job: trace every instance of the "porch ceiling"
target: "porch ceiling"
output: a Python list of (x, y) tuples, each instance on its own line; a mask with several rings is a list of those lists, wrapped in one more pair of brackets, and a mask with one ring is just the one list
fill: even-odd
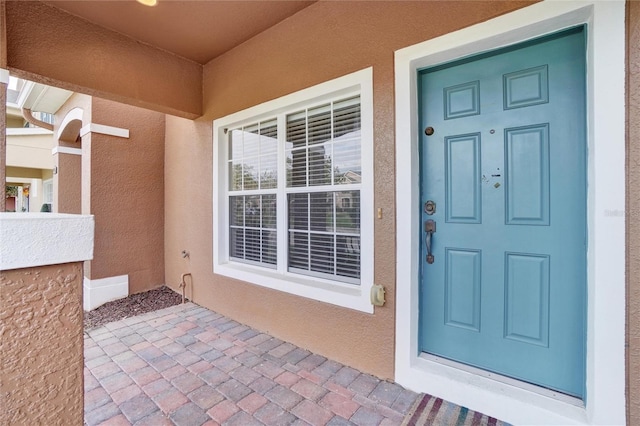
[(155, 7), (144, 6), (133, 0), (117, 1), (101, 0), (89, 1), (45, 0), (44, 2), (105, 28), (118, 32), (137, 40), (199, 63), (204, 64), (317, 1), (315, 0), (271, 0), (195, 1), (159, 0)]

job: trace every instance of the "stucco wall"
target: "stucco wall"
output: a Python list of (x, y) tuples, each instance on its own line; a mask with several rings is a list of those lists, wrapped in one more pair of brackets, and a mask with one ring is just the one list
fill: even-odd
[[(67, 115), (72, 109), (79, 108), (82, 110), (82, 126), (91, 123), (92, 115), (91, 107), (92, 97), (90, 96), (79, 93), (73, 93), (61, 107), (55, 112), (54, 129), (54, 134), (58, 135), (60, 126)], [(81, 146), (76, 142), (67, 142), (63, 140), (59, 141), (59, 145), (78, 148)]]
[[(86, 213), (95, 215), (96, 226), (94, 259), (91, 263), (89, 278), (94, 280), (122, 275), (129, 275), (129, 293), (136, 293), (160, 286), (164, 281), (164, 151), (165, 114), (95, 98), (91, 106), (93, 122), (129, 130), (129, 139), (92, 132), (86, 141), (83, 137), (83, 157), (87, 153), (90, 157), (90, 184), (90, 210)], [(176, 195), (182, 198), (185, 208), (189, 208), (190, 188), (184, 187)]]
[(23, 167), (41, 169), (52, 169), (54, 164), (52, 153), (52, 149), (54, 145), (52, 134), (37, 134), (33, 135), (7, 135), (7, 150), (6, 159), (7, 165), (18, 167)]
[[(40, 178), (47, 179), (46, 174), (47, 170), (31, 168), (27, 168), (7, 166), (6, 170), (9, 177), (22, 178), (26, 179), (31, 178)], [(52, 175), (51, 169), (47, 172), (50, 179)]]
[(7, 23), (7, 66), (20, 77), (62, 87), (91, 95), (128, 103), (186, 117), (194, 118), (201, 115), (202, 101), (201, 85), (202, 73), (201, 65), (97, 26), (41, 2), (6, 1)]
[(82, 263), (68, 264), (0, 271), (0, 358), (0, 424), (13, 425), (57, 424), (72, 425), (82, 425), (83, 413), (83, 331), (82, 308)]
[[(2, 131), (0, 134), (0, 182), (6, 182), (6, 131)], [(6, 129), (6, 110), (7, 84), (0, 82), (0, 129)], [(4, 189), (0, 193), (0, 212), (4, 212), (6, 208), (6, 197), (3, 195)], [(2, 45), (2, 38), (0, 35), (0, 64), (2, 61), (3, 52)], [(0, 25), (2, 18), (2, 4), (0, 4)]]
[(7, 125), (6, 123), (7, 128), (22, 128), (24, 124), (24, 119), (20, 117), (11, 116), (7, 116)]
[(58, 172), (54, 174), (54, 199), (53, 208), (54, 212), (78, 214), (82, 213), (81, 204), (81, 156), (72, 154), (60, 153), (54, 155), (55, 166)]
[[(393, 54), (395, 50), (490, 18), (524, 6), (525, 2), (368, 2), (364, 8), (362, 2), (319, 2), (206, 65), (204, 76), (204, 117), (195, 124), (179, 119), (167, 119), (166, 166), (166, 281), (173, 286), (179, 282), (180, 273), (193, 272), (193, 296), (195, 301), (286, 340), (385, 378), (393, 378), (394, 368), (395, 257), (394, 184), (394, 93)], [(373, 66), (374, 96), (375, 208), (383, 208), (383, 219), (375, 219), (375, 282), (387, 288), (387, 304), (370, 315), (251, 285), (212, 274), (212, 149), (211, 120), (369, 66)], [(175, 189), (187, 184), (194, 195), (187, 210), (181, 203), (182, 195)], [(190, 250), (190, 259), (184, 260), (178, 255), (182, 249)]]
[(628, 424), (633, 425), (640, 424), (640, 196), (639, 192), (640, 184), (640, 52), (638, 48), (640, 44), (640, 2), (627, 2), (627, 56), (628, 75), (627, 80), (627, 202), (626, 212), (627, 230), (627, 335), (628, 342), (627, 357), (627, 416)]

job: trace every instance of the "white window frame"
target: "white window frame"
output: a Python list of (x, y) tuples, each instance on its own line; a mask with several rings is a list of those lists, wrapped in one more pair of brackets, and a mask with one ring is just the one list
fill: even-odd
[[(47, 179), (43, 181), (43, 203), (46, 203), (53, 204), (53, 178), (49, 179)], [(50, 187), (50, 191), (48, 190), (48, 186)]]
[[(625, 125), (625, 1), (584, 1), (544, 1), (461, 30), (397, 51), (395, 55), (396, 97), (396, 188), (397, 256), (395, 380), (413, 390), (427, 393), (514, 424), (625, 424)], [(587, 305), (586, 388), (585, 405), (581, 406), (539, 393), (522, 385), (494, 380), (491, 375), (468, 371), (421, 357), (418, 348), (420, 229), (417, 105), (417, 70), (486, 51), (521, 42), (581, 24), (587, 24), (587, 68), (588, 186), (587, 214), (588, 234), (587, 269)]]
[[(370, 301), (370, 294), (373, 283), (374, 226), (373, 219), (374, 180), (373, 171), (373, 71), (371, 67), (314, 86), (215, 120), (213, 124), (213, 268), (214, 273), (276, 290), (367, 313), (373, 313), (373, 306)], [(227, 132), (243, 124), (265, 120), (281, 114), (344, 95), (346, 97), (356, 94), (360, 96), (361, 108), (361, 154), (362, 182), (360, 192), (360, 248), (360, 284), (356, 285), (328, 279), (288, 272), (285, 263), (278, 261), (278, 268), (274, 270), (262, 266), (230, 261), (228, 249), (229, 233), (228, 181), (227, 164)], [(288, 248), (286, 215), (282, 214), (277, 217), (278, 239), (278, 260), (286, 257)], [(279, 147), (280, 155), (284, 155), (284, 142)], [(287, 198), (279, 195), (279, 203)], [(279, 177), (284, 180), (284, 174), (280, 170)], [(277, 166), (284, 171), (284, 163)], [(284, 184), (280, 186), (284, 195)]]

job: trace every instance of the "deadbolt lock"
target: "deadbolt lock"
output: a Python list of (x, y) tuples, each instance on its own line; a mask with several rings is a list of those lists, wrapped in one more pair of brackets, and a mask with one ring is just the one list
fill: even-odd
[(430, 200), (428, 200), (424, 205), (424, 212), (429, 215), (433, 215), (436, 211), (436, 205), (434, 201)]
[(434, 128), (430, 126), (425, 128), (425, 134), (428, 136), (430, 136), (434, 134)]

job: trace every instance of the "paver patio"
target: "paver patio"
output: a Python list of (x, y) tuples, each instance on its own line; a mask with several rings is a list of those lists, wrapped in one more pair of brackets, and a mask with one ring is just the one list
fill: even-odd
[(387, 382), (263, 333), (192, 303), (188, 303), (110, 323), (85, 333), (85, 365), (84, 374), (85, 396), (85, 424), (90, 425), (263, 425), (399, 425), (419, 395), (394, 383)]

